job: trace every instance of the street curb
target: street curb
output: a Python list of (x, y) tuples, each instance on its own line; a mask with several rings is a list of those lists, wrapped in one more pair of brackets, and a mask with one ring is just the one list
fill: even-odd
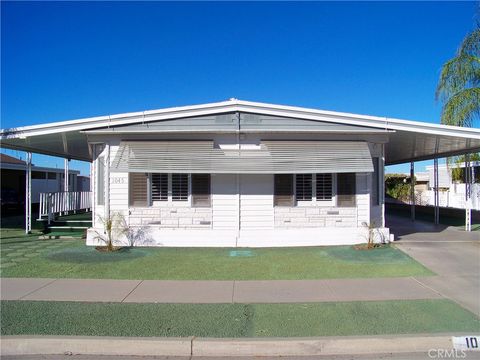
[(95, 337), (81, 336), (77, 337), (65, 336), (1, 336), (1, 355), (33, 355), (40, 354), (45, 355), (66, 354), (152, 356), (158, 355), (181, 356), (217, 356), (221, 357), (232, 356), (300, 356), (325, 355), (330, 356), (339, 355), (397, 353), (426, 353), (431, 349), (452, 349), (451, 335), (426, 335), (343, 337), (287, 338), (250, 338), (238, 339), (198, 338), (194, 337), (176, 338)]

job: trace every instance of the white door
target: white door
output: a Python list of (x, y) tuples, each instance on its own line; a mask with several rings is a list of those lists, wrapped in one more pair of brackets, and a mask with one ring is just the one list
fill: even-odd
[(241, 174), (239, 177), (239, 187), (240, 195), (239, 199), (240, 215), (240, 221), (239, 228), (242, 230), (266, 230), (273, 229), (274, 223), (273, 193), (274, 181), (273, 174)]

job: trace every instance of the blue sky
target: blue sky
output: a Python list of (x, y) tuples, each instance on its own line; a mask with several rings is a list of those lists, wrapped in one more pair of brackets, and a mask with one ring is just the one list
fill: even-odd
[[(382, 2), (260, 3), (66, 2), (2, 2), (1, 47), (1, 127), (5, 128), (93, 116), (223, 100), (233, 97), (246, 100), (310, 107), (330, 110), (393, 117), (439, 123), (440, 106), (435, 102), (434, 93), (441, 65), (453, 56), (463, 37), (473, 29), (478, 2)], [(63, 167), (63, 160), (34, 155), (34, 164)], [(88, 163), (72, 162), (72, 167), (88, 173)], [(398, 171), (407, 171), (407, 165), (392, 169)]]

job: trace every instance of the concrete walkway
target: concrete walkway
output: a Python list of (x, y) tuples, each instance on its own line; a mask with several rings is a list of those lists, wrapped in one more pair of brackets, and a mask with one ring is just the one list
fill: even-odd
[(1, 300), (29, 300), (107, 302), (168, 303), (280, 303), (303, 302), (360, 301), (414, 299), (437, 299), (443, 297), (435, 291), (423, 285), (416, 279), (409, 277), (399, 278), (349, 279), (282, 281), (187, 281), (123, 280), (65, 279), (1, 278)]
[(389, 216), (387, 224), (396, 237), (395, 245), (400, 249), (431, 270), (439, 276), (416, 278), (421, 284), (435, 291), (445, 297), (453, 300), (465, 308), (480, 316), (480, 231), (466, 232), (454, 227), (448, 227), (419, 221), (413, 222), (408, 219)]

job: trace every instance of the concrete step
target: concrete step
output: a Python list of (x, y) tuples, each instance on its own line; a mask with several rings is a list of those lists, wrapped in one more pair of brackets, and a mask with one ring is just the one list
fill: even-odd
[(85, 230), (89, 228), (88, 226), (58, 226), (54, 225), (56, 226), (50, 226), (47, 228), (51, 231), (78, 231)]
[(39, 239), (43, 240), (52, 239), (81, 239), (85, 238), (85, 232), (75, 232), (71, 231), (69, 232), (53, 231), (55, 232), (50, 232), (39, 236)]

